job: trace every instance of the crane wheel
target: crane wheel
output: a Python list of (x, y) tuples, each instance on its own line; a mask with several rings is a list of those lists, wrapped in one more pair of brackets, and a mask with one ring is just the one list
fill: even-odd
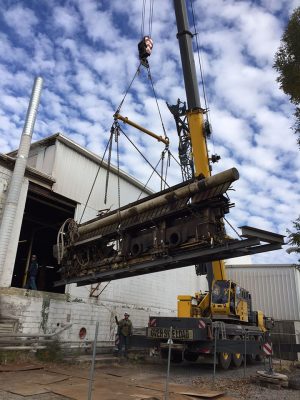
[[(261, 354), (257, 354), (255, 358), (256, 360), (257, 361), (262, 362), (264, 360), (264, 356)], [(259, 336), (256, 340), (260, 342), (264, 341), (263, 340), (262, 336)]]
[(197, 360), (199, 356), (197, 353), (189, 352), (185, 352), (184, 354), (184, 358), (186, 361), (193, 362), (197, 361)]
[(219, 360), (219, 365), (222, 369), (227, 370), (229, 367), (231, 362), (232, 356), (230, 353), (226, 353), (222, 352), (221, 354), (220, 352), (218, 356)]
[[(247, 354), (247, 363), (252, 364), (254, 364), (256, 360), (256, 355), (254, 354)], [(253, 336), (249, 336), (249, 341), (255, 341), (255, 337)]]
[(182, 356), (182, 352), (176, 352), (172, 351), (171, 354), (171, 362), (174, 363), (181, 363), (183, 360)]
[[(243, 361), (243, 354), (241, 353), (233, 353), (232, 356), (232, 366), (236, 368), (239, 368), (241, 365)], [(232, 340), (241, 340), (241, 337), (239, 336), (234, 336)]]

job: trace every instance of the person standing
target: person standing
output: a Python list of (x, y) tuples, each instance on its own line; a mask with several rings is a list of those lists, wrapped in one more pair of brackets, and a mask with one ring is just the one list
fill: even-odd
[(38, 267), (37, 256), (32, 254), (31, 261), (28, 272), (28, 277), (26, 287), (28, 289), (37, 290), (36, 281), (39, 265)]
[(124, 346), (124, 355), (127, 359), (128, 356), (127, 351), (128, 353), (129, 342), (129, 338), (132, 334), (132, 332), (133, 328), (132, 323), (129, 318), (129, 314), (125, 311), (124, 316), (124, 317), (121, 321), (117, 321), (118, 327), (119, 343), (118, 345), (119, 355), (122, 355), (123, 348)]

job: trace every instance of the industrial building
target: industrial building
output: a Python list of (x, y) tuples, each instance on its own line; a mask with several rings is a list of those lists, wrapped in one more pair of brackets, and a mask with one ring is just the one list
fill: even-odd
[[(99, 340), (106, 344), (111, 344), (114, 339), (115, 327), (115, 316), (121, 317), (125, 311), (129, 312), (136, 327), (147, 326), (149, 314), (175, 315), (178, 293), (193, 293), (198, 290), (199, 280), (193, 267), (124, 279), (112, 282), (78, 287), (74, 284), (61, 287), (54, 287), (53, 282), (59, 278), (57, 261), (53, 256), (53, 247), (56, 243), (58, 229), (67, 218), (85, 221), (98, 215), (103, 209), (116, 208), (118, 201), (116, 168), (111, 167), (110, 183), (108, 189), (108, 202), (104, 205), (104, 191), (106, 172), (106, 164), (99, 170), (101, 158), (77, 144), (62, 134), (58, 133), (39, 141), (31, 144), (25, 175), (23, 180), (11, 238), (6, 255), (5, 264), (1, 269), (0, 284), (0, 309), (3, 332), (17, 331), (32, 333), (39, 332), (50, 333), (71, 324), (71, 328), (63, 332), (62, 339), (77, 341), (82, 327), (87, 331), (85, 339), (93, 339), (96, 320), (100, 320)], [(1, 221), (17, 153), (13, 152), (6, 155), (2, 154), (0, 158), (0, 223)], [(143, 185), (122, 171), (120, 177), (120, 188), (124, 202), (129, 203), (136, 200), (140, 193), (144, 196), (148, 194)], [(25, 278), (31, 254), (36, 254), (40, 265), (37, 281), (38, 291), (25, 290)], [(97, 173), (97, 178), (86, 208), (87, 199)]]
[[(245, 264), (243, 265), (227, 265), (226, 269), (229, 278), (237, 282), (243, 287), (247, 288), (252, 295), (253, 305), (254, 309), (262, 310), (265, 314), (274, 318), (275, 322), (275, 326), (272, 332), (272, 337), (273, 343), (295, 343), (300, 344), (300, 271), (298, 266), (286, 264)], [(278, 356), (291, 359), (291, 360), (300, 359), (300, 352), (297, 357), (296, 354), (284, 354), (275, 354)]]

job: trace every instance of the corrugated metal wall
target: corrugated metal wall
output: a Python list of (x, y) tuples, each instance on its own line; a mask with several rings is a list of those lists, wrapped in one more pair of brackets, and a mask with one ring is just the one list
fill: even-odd
[(300, 320), (300, 271), (291, 265), (227, 265), (226, 267), (229, 278), (237, 282), (251, 293), (253, 301), (253, 308), (262, 310), (267, 315), (279, 320)]

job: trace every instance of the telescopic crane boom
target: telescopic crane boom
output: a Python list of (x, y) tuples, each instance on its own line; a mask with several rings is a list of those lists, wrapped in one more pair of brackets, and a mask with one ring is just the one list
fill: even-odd
[[(192, 153), (194, 161), (195, 175), (207, 177), (211, 175), (211, 171), (208, 154), (206, 134), (204, 127), (204, 115), (206, 111), (201, 106), (194, 58), (192, 46), (192, 39), (193, 35), (190, 31), (185, 0), (174, 0), (174, 6), (178, 31), (177, 36), (179, 43), (184, 81), (188, 107), (187, 114), (189, 128), (191, 141)], [(224, 262), (221, 260), (212, 261), (212, 271), (213, 279), (218, 280), (227, 280)], [(210, 271), (208, 271), (210, 276)]]

